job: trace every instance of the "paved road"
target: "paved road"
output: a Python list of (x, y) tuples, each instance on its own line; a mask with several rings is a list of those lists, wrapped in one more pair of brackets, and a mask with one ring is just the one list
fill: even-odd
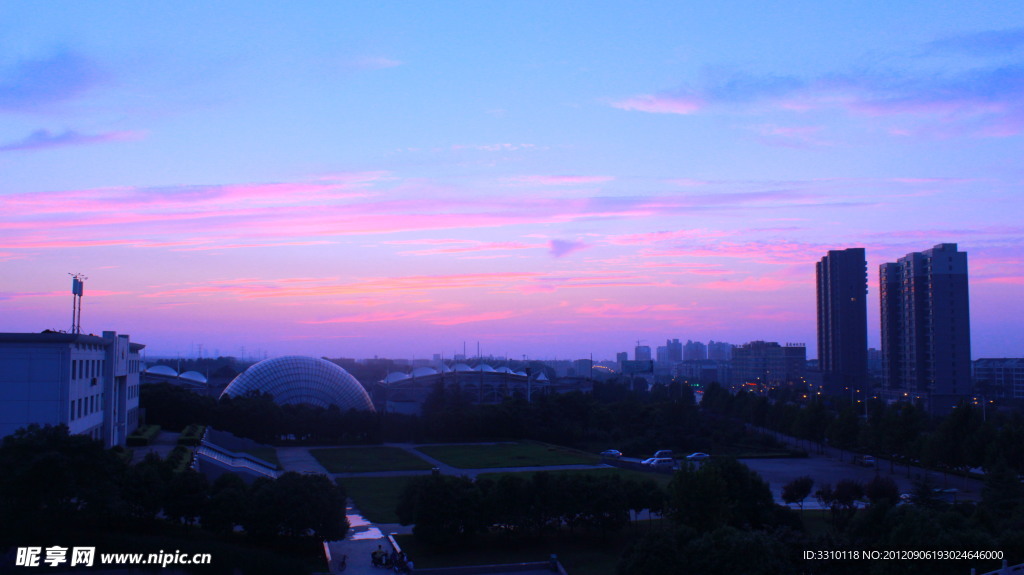
[[(875, 467), (865, 467), (853, 463), (853, 454), (833, 448), (818, 449), (812, 446), (808, 458), (744, 459), (744, 463), (768, 481), (777, 502), (782, 503), (781, 490), (785, 484), (800, 476), (809, 476), (816, 481), (812, 492), (825, 483), (833, 485), (844, 479), (852, 479), (866, 483), (877, 475), (891, 477), (898, 485), (901, 493), (912, 493), (916, 482), (926, 477), (936, 489), (958, 489), (957, 499), (961, 501), (979, 501), (983, 482), (979, 480), (965, 478), (898, 464), (892, 465), (886, 459), (878, 459)], [(807, 449), (806, 442), (797, 443), (793, 438), (772, 434), (793, 447)], [(805, 503), (805, 508), (815, 508), (817, 504), (811, 496)]]

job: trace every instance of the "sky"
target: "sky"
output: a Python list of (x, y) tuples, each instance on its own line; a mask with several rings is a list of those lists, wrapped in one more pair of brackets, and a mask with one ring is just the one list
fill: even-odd
[(152, 356), (197, 355), (431, 358), (462, 353), (549, 359), (610, 358), (637, 345), (661, 346), (668, 340), (804, 343), (815, 358), (815, 265), (829, 250), (864, 246), (869, 266), (869, 345), (879, 346), (877, 266), (945, 242), (968, 252), (973, 357), (1021, 357), (1024, 312), (1024, 6), (1019, 2), (802, 1), (666, 2), (74, 2), (3, 0), (0, 4), (0, 332), (72, 329), (71, 273), (86, 276), (81, 331), (127, 333)]

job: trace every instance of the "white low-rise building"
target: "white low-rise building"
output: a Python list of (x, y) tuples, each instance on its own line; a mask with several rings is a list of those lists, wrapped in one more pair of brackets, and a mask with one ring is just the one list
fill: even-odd
[(14, 433), (18, 429), (33, 424), (67, 425), (72, 434), (83, 434), (102, 441), (106, 447), (125, 444), (125, 438), (139, 426), (139, 374), (143, 365), (139, 354), (144, 345), (130, 342), (129, 336), (106, 330), (101, 336), (54, 332), (32, 333), (0, 333), (0, 437)]

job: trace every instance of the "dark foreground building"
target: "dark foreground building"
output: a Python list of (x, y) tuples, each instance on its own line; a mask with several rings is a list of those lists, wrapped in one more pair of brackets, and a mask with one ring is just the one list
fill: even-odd
[(816, 264), (817, 292), (817, 331), (819, 364), (826, 393), (833, 395), (844, 394), (852, 397), (859, 390), (864, 390), (868, 384), (867, 359), (867, 266), (864, 248), (851, 248), (843, 250), (832, 250)]

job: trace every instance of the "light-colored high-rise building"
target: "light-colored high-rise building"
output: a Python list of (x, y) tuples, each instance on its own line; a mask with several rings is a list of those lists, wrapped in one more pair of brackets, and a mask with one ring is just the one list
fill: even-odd
[(929, 411), (936, 413), (946, 412), (971, 393), (971, 354), (967, 254), (958, 250), (956, 243), (945, 243), (925, 251), (909, 253), (894, 263), (881, 264), (880, 271), (881, 325), (883, 364), (883, 394), (887, 400), (906, 400), (923, 402)]

